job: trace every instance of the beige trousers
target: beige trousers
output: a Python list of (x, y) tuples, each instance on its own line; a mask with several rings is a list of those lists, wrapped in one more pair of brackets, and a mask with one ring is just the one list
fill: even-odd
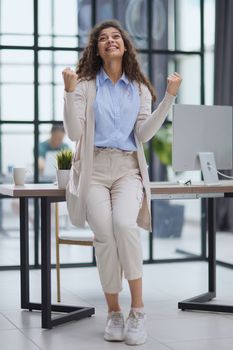
[(107, 293), (119, 293), (122, 289), (122, 271), (127, 280), (134, 280), (142, 277), (142, 252), (138, 228), (136, 221), (142, 203), (143, 195), (143, 188), (141, 176), (139, 170), (136, 152), (128, 152), (110, 148), (95, 148), (94, 153), (93, 171), (91, 184), (87, 196), (87, 221), (94, 234), (94, 245), (98, 269), (103, 290)]

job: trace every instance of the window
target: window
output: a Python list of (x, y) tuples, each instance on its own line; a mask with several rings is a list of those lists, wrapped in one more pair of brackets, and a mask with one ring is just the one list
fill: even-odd
[[(0, 178), (2, 183), (10, 181), (12, 167), (18, 164), (28, 167), (31, 172), (29, 178), (34, 182), (44, 181), (39, 171), (38, 159), (40, 143), (49, 138), (51, 126), (63, 120), (63, 91), (62, 70), (68, 66), (74, 68), (87, 42), (89, 30), (95, 23), (105, 19), (118, 19), (131, 36), (138, 50), (138, 57), (145, 75), (149, 78), (156, 88), (159, 104), (165, 92), (167, 74), (177, 70), (183, 75), (183, 82), (177, 99), (179, 103), (198, 104), (206, 102), (211, 104), (213, 100), (213, 64), (215, 4), (213, 0), (83, 0), (42, 0), (38, 1), (28, 0), (0, 0)], [(142, 233), (144, 260), (154, 260), (175, 258), (179, 259), (186, 258), (191, 254), (200, 255), (201, 247), (201, 239), (195, 239), (201, 233), (201, 201), (174, 201), (167, 207), (170, 213), (179, 213), (179, 218), (175, 217), (176, 233), (166, 236), (160, 231), (155, 234), (154, 239), (149, 239), (148, 233)], [(18, 226), (16, 210), (10, 210), (16, 205), (7, 199), (0, 199), (0, 240), (11, 252), (12, 242), (18, 242), (17, 230)], [(31, 217), (30, 230), (32, 255), (29, 260), (37, 266), (39, 262), (39, 247), (38, 222), (39, 208), (38, 203), (31, 202)], [(158, 157), (153, 151), (151, 143), (146, 146), (151, 150), (146, 154), (153, 154), (150, 172), (156, 175), (164, 172)], [(68, 251), (64, 251), (63, 262), (90, 262), (92, 258), (90, 251), (80, 260), (73, 256), (69, 258)], [(13, 258), (14, 250), (2, 259), (0, 265), (18, 265), (17, 261)], [(175, 179), (175, 175), (169, 166), (166, 170), (170, 179)], [(75, 146), (66, 137), (64, 141), (71, 148)], [(183, 173), (180, 177), (186, 178), (189, 174)], [(190, 25), (190, 13), (192, 17), (192, 25)], [(155, 206), (154, 211), (162, 209)], [(166, 224), (172, 226), (172, 220)], [(19, 243), (14, 243), (17, 250)], [(9, 231), (9, 236), (4, 234)]]

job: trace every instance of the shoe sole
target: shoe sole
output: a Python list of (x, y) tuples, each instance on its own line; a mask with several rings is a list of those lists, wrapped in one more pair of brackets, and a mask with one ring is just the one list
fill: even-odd
[(120, 337), (119, 335), (119, 337), (108, 335), (110, 334), (105, 334), (104, 336), (104, 340), (111, 342), (121, 342), (125, 340), (125, 337)]
[(144, 337), (137, 341), (136, 341), (129, 339), (126, 338), (125, 340), (125, 344), (128, 345), (133, 345), (131, 346), (136, 345), (140, 345), (144, 344), (147, 340), (147, 335), (144, 336)]

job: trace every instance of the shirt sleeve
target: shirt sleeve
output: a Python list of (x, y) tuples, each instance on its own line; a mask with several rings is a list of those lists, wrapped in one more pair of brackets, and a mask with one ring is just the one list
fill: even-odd
[(38, 153), (40, 157), (45, 158), (47, 148), (45, 142), (41, 142), (39, 145)]
[(135, 132), (137, 137), (140, 142), (146, 142), (150, 140), (157, 132), (160, 128), (165, 120), (170, 108), (174, 101), (176, 97), (166, 92), (163, 99), (155, 110), (151, 114), (151, 107), (152, 99), (151, 94), (148, 88), (143, 84), (141, 86), (141, 93), (140, 100), (141, 98), (140, 110), (137, 119), (135, 127)]
[(64, 91), (64, 127), (67, 134), (69, 138), (73, 141), (78, 141), (82, 135), (84, 131), (85, 121), (85, 115), (87, 100), (86, 95), (86, 91), (85, 87), (87, 82), (83, 81), (78, 83), (74, 92), (68, 92)]

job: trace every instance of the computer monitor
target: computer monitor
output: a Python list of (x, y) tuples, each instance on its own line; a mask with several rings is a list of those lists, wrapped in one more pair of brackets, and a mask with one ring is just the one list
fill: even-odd
[[(217, 174), (214, 168), (223, 170), (232, 169), (232, 142), (233, 144), (232, 131), (233, 124), (232, 121), (232, 106), (215, 106), (193, 105), (173, 105), (173, 131), (172, 154), (172, 167), (175, 172), (198, 170), (206, 171), (206, 180), (204, 176), (204, 181), (207, 183), (216, 178)], [(209, 170), (210, 181), (207, 179)], [(202, 166), (199, 159), (202, 158)]]

